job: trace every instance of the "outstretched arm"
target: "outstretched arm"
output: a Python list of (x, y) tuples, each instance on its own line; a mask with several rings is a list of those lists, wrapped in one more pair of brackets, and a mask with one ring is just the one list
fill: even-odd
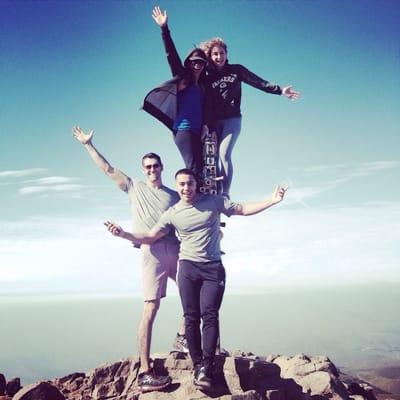
[(78, 126), (74, 126), (72, 130), (72, 134), (74, 138), (78, 140), (85, 148), (89, 154), (94, 163), (111, 179), (115, 182), (120, 189), (125, 190), (126, 184), (128, 178), (125, 174), (111, 166), (110, 164), (98, 150), (94, 146), (92, 142), (94, 131), (90, 130), (87, 134)]
[(267, 199), (263, 201), (239, 204), (236, 206), (233, 215), (237, 215), (248, 216), (256, 214), (261, 212), (272, 206), (277, 204), (282, 201), (287, 190), (287, 189), (280, 186), (277, 186), (274, 190), (271, 196)]
[(133, 234), (125, 231), (118, 225), (110, 221), (106, 221), (104, 224), (107, 228), (110, 233), (114, 235), (130, 241), (135, 244), (151, 244), (163, 237), (166, 233), (156, 228), (151, 230), (146, 234), (140, 233), (135, 233)]
[(293, 101), (299, 99), (300, 95), (300, 92), (293, 90), (291, 86), (282, 87), (278, 85), (271, 84), (271, 83), (261, 78), (243, 66), (239, 66), (239, 70), (241, 75), (241, 79), (246, 83), (254, 87), (269, 93), (274, 94), (282, 95)]
[(184, 72), (184, 68), (182, 62), (176, 49), (175, 45), (173, 41), (167, 24), (168, 20), (167, 11), (162, 12), (159, 6), (153, 7), (152, 17), (156, 23), (161, 29), (162, 38), (168, 62), (173, 76), (181, 76)]

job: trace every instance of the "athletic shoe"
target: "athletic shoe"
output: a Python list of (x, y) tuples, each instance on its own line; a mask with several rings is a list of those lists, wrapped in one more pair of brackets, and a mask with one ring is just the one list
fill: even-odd
[(200, 389), (210, 389), (212, 384), (212, 378), (208, 375), (204, 366), (196, 368), (195, 367), (194, 376), (194, 385), (198, 387)]
[(172, 351), (182, 352), (183, 353), (188, 354), (189, 352), (187, 341), (185, 335), (180, 335), (178, 332), (177, 334), (172, 347)]
[(168, 376), (160, 376), (156, 375), (152, 369), (146, 372), (139, 373), (137, 380), (137, 388), (142, 392), (158, 391), (163, 389), (170, 385), (172, 379)]

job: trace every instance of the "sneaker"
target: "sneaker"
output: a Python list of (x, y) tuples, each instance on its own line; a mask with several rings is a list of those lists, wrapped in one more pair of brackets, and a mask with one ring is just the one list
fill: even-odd
[(163, 389), (170, 385), (172, 379), (168, 376), (160, 376), (156, 375), (152, 369), (146, 372), (139, 373), (137, 380), (137, 385), (138, 389), (142, 392), (158, 391)]
[(195, 368), (194, 377), (194, 385), (201, 389), (210, 389), (212, 384), (212, 378), (208, 375), (204, 366), (201, 367)]
[(187, 341), (185, 335), (181, 335), (177, 333), (176, 337), (173, 344), (172, 349), (173, 351), (180, 352), (187, 354), (189, 353), (189, 351)]

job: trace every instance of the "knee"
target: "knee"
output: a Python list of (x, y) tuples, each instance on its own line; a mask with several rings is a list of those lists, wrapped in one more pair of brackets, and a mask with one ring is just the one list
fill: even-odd
[(144, 304), (143, 314), (143, 318), (146, 320), (154, 320), (155, 317), (160, 306), (160, 300), (155, 300), (151, 301), (146, 301)]
[(200, 313), (199, 313), (192, 311), (193, 312), (188, 312), (184, 313), (185, 325), (188, 326), (196, 324), (200, 324)]
[(218, 310), (206, 310), (202, 315), (203, 324), (206, 325), (215, 325), (219, 323), (219, 314)]

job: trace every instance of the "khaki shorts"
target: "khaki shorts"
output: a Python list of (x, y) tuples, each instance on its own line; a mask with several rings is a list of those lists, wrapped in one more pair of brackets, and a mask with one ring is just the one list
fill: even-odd
[(179, 247), (179, 243), (173, 243), (160, 240), (151, 245), (141, 245), (142, 260), (142, 286), (144, 301), (148, 301), (160, 299), (166, 296), (166, 292), (168, 277), (176, 281), (177, 267)]

